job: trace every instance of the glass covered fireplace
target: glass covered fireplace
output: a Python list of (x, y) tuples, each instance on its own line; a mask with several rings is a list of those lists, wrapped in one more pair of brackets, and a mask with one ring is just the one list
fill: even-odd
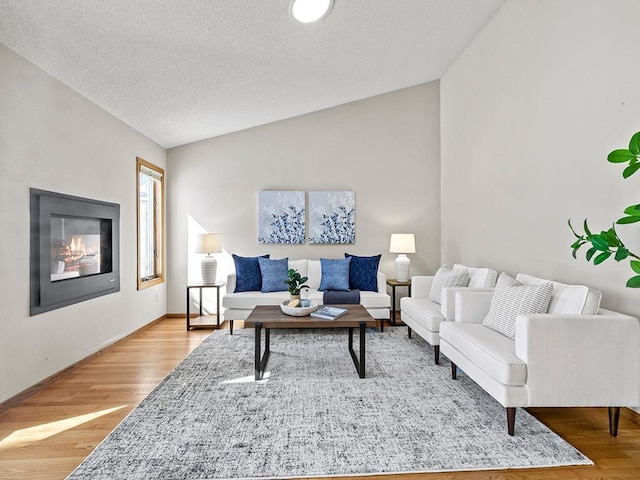
[(31, 316), (40, 313), (119, 291), (119, 205), (90, 199), (31, 189)]
[(103, 245), (107, 251), (106, 255), (102, 255), (101, 240), (102, 234), (108, 235), (109, 225), (102, 220), (89, 218), (77, 218), (52, 215), (50, 220), (51, 228), (51, 278), (52, 282), (78, 277), (82, 277), (108, 271), (111, 265), (101, 265), (101, 258), (104, 257), (108, 259), (110, 246), (108, 241)]

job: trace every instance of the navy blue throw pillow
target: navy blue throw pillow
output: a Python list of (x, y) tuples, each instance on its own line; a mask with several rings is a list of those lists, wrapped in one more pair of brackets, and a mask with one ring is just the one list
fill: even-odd
[[(235, 264), (236, 278), (236, 285), (233, 293), (249, 291), (261, 291), (262, 285), (262, 280), (258, 257), (243, 257), (233, 254), (232, 255)], [(269, 254), (262, 256), (262, 258), (269, 258)]]
[(349, 283), (351, 289), (357, 289), (363, 291), (378, 291), (377, 275), (381, 254), (373, 256), (356, 256), (345, 253), (345, 258), (351, 258), (349, 273)]

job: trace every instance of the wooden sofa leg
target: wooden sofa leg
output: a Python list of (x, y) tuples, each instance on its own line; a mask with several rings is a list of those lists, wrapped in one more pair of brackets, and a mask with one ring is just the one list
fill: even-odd
[(439, 345), (435, 345), (434, 348), (435, 365), (439, 365), (440, 348)]
[(234, 334), (233, 333), (233, 330), (234, 320), (230, 320), (229, 322), (230, 330), (230, 335)]
[(456, 367), (455, 363), (451, 362), (451, 375), (453, 380), (456, 380), (457, 378), (457, 365)]
[(508, 433), (510, 436), (514, 436), (515, 425), (516, 409), (515, 407), (507, 407), (506, 409), (507, 417)]
[(412, 337), (412, 331), (411, 327), (407, 327), (408, 329), (408, 338), (411, 339)]
[(620, 407), (608, 407), (609, 423), (610, 436), (617, 436), (620, 413)]

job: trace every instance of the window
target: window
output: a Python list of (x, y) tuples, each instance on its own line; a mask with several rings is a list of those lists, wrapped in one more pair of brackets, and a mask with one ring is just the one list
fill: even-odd
[(139, 290), (164, 282), (164, 172), (165, 171), (137, 157), (137, 225), (138, 247), (137, 251), (138, 263), (137, 285)]

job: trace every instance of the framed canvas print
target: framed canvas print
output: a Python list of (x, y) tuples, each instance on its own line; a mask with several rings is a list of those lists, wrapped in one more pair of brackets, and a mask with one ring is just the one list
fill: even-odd
[(305, 191), (260, 191), (258, 201), (258, 244), (304, 244), (306, 235), (305, 210)]
[(355, 199), (353, 191), (318, 191), (309, 193), (309, 244), (349, 244), (355, 242)]

